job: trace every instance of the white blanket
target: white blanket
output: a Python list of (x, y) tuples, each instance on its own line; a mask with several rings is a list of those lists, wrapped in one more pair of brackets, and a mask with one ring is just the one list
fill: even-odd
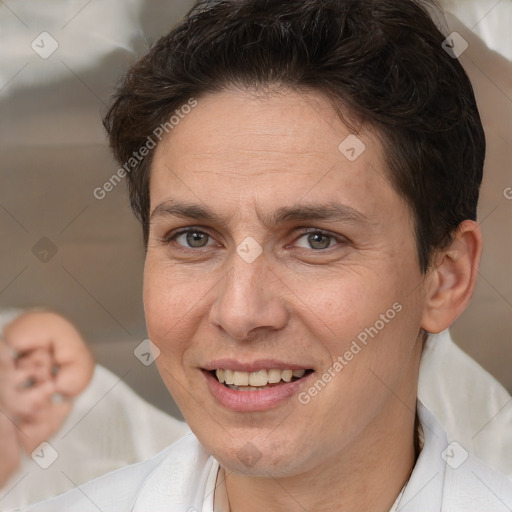
[[(166, 414), (143, 400), (118, 377), (100, 365), (96, 365), (94, 376), (88, 387), (75, 401), (73, 409), (58, 433), (48, 440), (49, 446), (44, 446), (34, 452), (34, 458), (25, 455), (19, 470), (0, 491), (0, 508), (2, 512), (25, 507), (30, 504), (63, 492), (107, 472), (151, 457), (190, 431), (186, 424)], [(43, 468), (55, 458), (49, 467)]]

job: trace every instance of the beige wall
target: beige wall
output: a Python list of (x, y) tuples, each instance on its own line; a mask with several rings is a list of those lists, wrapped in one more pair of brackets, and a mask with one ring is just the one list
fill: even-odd
[(512, 63), (497, 53), (489, 51), (468, 29), (454, 18), (449, 16), (450, 29), (460, 33), (469, 42), (468, 50), (459, 58), (473, 82), (487, 139), (487, 153), (480, 199), (478, 219), (482, 228), (484, 240), (484, 252), (476, 291), (472, 303), (451, 328), (455, 341), (492, 373), (510, 390), (512, 385), (512, 187)]

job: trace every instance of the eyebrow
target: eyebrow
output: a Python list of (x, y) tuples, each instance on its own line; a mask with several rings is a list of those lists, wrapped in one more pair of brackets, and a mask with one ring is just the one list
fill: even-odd
[[(283, 223), (295, 221), (341, 221), (353, 223), (371, 223), (370, 218), (361, 212), (351, 207), (334, 202), (329, 202), (325, 204), (299, 204), (287, 207), (281, 207), (270, 213), (265, 223), (271, 226), (276, 226)], [(187, 219), (191, 219), (202, 222), (214, 223), (226, 225), (230, 223), (229, 218), (218, 214), (205, 205), (183, 203), (169, 200), (156, 206), (150, 217), (151, 221), (160, 217), (167, 217), (172, 216)]]

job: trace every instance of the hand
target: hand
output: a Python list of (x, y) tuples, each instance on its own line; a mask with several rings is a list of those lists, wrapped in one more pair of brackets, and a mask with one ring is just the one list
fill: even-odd
[[(0, 408), (4, 407), (8, 415), (15, 419), (18, 429), (18, 440), (21, 447), (29, 453), (58, 430), (71, 410), (73, 398), (85, 389), (91, 379), (94, 368), (94, 361), (81, 336), (72, 324), (58, 314), (42, 311), (32, 311), (22, 315), (9, 324), (4, 330), (5, 345), (0, 366)], [(7, 350), (9, 354), (8, 361), (5, 355)]]
[[(17, 427), (13, 417), (8, 413), (4, 403), (0, 399), (0, 452), (2, 455), (0, 458), (0, 489), (5, 484), (9, 476), (17, 470), (20, 460), (21, 445), (18, 436)], [(5, 391), (8, 382), (14, 378), (14, 360), (11, 355), (11, 349), (0, 339), (0, 391)]]
[[(56, 391), (66, 397), (73, 397), (79, 394), (89, 384), (94, 368), (94, 360), (83, 339), (77, 330), (68, 320), (53, 312), (33, 311), (24, 314), (17, 318), (4, 329), (4, 340), (17, 354), (17, 367), (21, 369), (25, 357), (36, 357), (35, 351), (43, 351), (38, 364), (35, 360), (29, 363), (31, 376), (38, 377), (34, 374), (37, 366), (44, 366), (43, 359), (49, 355), (54, 364), (53, 371), (53, 378)], [(49, 368), (47, 365), (43, 372), (46, 376)]]
[(52, 363), (51, 354), (39, 348), (21, 357), (17, 357), (16, 353), (10, 345), (2, 341), (0, 345), (0, 406), (15, 422), (19, 422), (22, 418), (29, 418), (34, 416), (47, 405), (56, 391), (56, 385), (51, 375)]

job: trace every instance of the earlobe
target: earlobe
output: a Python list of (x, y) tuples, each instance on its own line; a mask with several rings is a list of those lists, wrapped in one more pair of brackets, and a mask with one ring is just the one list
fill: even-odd
[(427, 332), (438, 333), (449, 327), (467, 306), (475, 288), (482, 251), (482, 239), (480, 227), (475, 221), (467, 220), (460, 224), (450, 245), (436, 254), (434, 267), (428, 272), (426, 287), (426, 302), (421, 327)]

